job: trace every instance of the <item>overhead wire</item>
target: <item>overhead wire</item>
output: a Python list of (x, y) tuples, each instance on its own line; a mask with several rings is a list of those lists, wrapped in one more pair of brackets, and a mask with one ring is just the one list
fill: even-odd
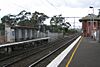
[(30, 10), (28, 8), (24, 7), (21, 5), (14, 3), (12, 4), (20, 8), (23, 8), (25, 10)]
[(49, 1), (47, 0), (45, 0), (45, 1), (58, 11), (61, 13), (61, 10), (59, 9), (53, 4)]

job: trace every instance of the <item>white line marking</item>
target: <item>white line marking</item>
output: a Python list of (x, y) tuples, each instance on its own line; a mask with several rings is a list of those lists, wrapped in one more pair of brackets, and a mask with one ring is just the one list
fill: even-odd
[(12, 45), (25, 43), (30, 42), (42, 40), (47, 39), (51, 38), (50, 37), (47, 37), (43, 38), (39, 38), (30, 40), (19, 42), (9, 43), (1, 45), (0, 46), (1, 47), (11, 46)]
[(68, 54), (75, 45), (79, 40), (81, 37), (80, 35), (72, 44), (68, 47), (60, 54), (50, 63), (45, 67), (58, 67), (58, 66), (61, 62), (66, 56), (67, 54), (68, 56)]

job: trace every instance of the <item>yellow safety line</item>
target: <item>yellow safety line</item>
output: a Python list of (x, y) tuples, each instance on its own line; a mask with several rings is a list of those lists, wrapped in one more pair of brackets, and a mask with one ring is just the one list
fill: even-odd
[(77, 45), (70, 58), (67, 64), (66, 63), (66, 67), (68, 67), (73, 58), (75, 53), (79, 46), (83, 38), (83, 36), (80, 41), (79, 41)]

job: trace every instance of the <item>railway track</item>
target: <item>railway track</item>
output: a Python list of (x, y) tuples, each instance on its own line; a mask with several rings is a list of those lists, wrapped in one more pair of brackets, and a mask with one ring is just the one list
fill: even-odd
[[(74, 36), (67, 37), (57, 41), (58, 42), (47, 44), (49, 45), (46, 45), (37, 49), (32, 49), (28, 51), (26, 51), (17, 55), (13, 56), (10, 57), (3, 60), (1, 60), (0, 65), (2, 67), (27, 67), (27, 66), (31, 67), (36, 65), (46, 58), (50, 56), (51, 55), (56, 52), (63, 47), (64, 47), (64, 45), (72, 42), (76, 37), (77, 39), (77, 36), (76, 35), (72, 35)], [(67, 47), (69, 45), (65, 46)], [(65, 44), (63, 45), (61, 44)]]
[(68, 41), (64, 43), (62, 44), (64, 45), (62, 45), (56, 49), (51, 52), (40, 59), (29, 65), (28, 67), (45, 67), (57, 56), (65, 49), (67, 49), (65, 48), (69, 46), (70, 43), (71, 45), (71, 41), (72, 42), (78, 37), (75, 37), (73, 38)]

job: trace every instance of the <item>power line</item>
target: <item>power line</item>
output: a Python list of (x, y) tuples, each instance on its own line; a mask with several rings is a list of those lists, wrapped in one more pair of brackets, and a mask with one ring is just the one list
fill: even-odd
[(53, 5), (50, 1), (46, 0), (45, 1), (53, 7), (58, 11), (60, 11), (57, 7)]
[(45, 0), (45, 1), (55, 8), (57, 9), (52, 3), (47, 0)]
[(18, 7), (23, 8), (25, 11), (25, 9), (28, 10), (29, 10), (29, 9), (18, 4), (14, 3), (12, 4)]

